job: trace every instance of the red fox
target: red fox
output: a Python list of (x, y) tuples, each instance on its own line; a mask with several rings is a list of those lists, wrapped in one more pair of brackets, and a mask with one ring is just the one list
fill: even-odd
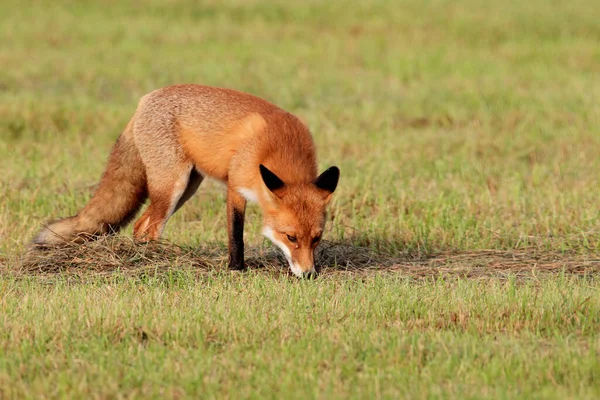
[(80, 242), (98, 235), (115, 233), (131, 221), (148, 197), (151, 203), (134, 225), (134, 238), (140, 242), (159, 239), (168, 220), (197, 190), (205, 176), (227, 183), (227, 202), (229, 269), (244, 270), (243, 228), (247, 201), (258, 203), (263, 213), (263, 234), (283, 251), (293, 273), (300, 277), (315, 274), (314, 251), (321, 239), (326, 217), (326, 208), (338, 183), (340, 172), (334, 165), (317, 176), (316, 151), (310, 131), (297, 117), (258, 97), (233, 90), (200, 85), (187, 84), (164, 87), (142, 97), (133, 116), (114, 146), (99, 185), (89, 202), (77, 215), (49, 223), (32, 239), (36, 245), (51, 245), (63, 242)]

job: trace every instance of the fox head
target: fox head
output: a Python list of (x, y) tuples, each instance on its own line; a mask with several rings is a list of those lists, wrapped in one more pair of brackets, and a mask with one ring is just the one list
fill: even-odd
[(300, 278), (316, 274), (314, 263), (314, 253), (321, 239), (326, 219), (326, 208), (337, 186), (340, 172), (338, 168), (334, 166), (327, 169), (312, 182), (299, 184), (286, 184), (275, 174), (261, 164), (260, 169), (261, 176), (268, 192), (269, 201), (264, 211), (264, 224), (262, 233), (281, 249), (289, 263), (292, 272)]

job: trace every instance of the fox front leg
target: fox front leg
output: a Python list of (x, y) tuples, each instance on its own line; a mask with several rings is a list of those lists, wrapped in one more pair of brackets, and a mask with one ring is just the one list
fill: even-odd
[(241, 270), (245, 269), (244, 260), (244, 245), (243, 236), (246, 202), (246, 200), (239, 193), (232, 188), (229, 188), (227, 192), (227, 208), (228, 230), (229, 267), (230, 270)]

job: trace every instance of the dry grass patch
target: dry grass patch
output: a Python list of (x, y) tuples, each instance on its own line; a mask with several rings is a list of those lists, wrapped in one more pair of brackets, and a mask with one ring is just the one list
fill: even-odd
[[(431, 255), (419, 255), (407, 253), (400, 255), (390, 255), (378, 253), (369, 248), (327, 241), (320, 246), (317, 253), (316, 262), (323, 276), (346, 274), (369, 274), (379, 272), (396, 273), (415, 278), (442, 276), (457, 276), (471, 278), (516, 276), (521, 277), (533, 277), (537, 274), (562, 272), (579, 275), (595, 274), (600, 272), (600, 256), (563, 252), (539, 252), (534, 249), (506, 251), (498, 250), (483, 250), (468, 252), (447, 252)], [(227, 267), (227, 249), (222, 245), (209, 243), (198, 247), (176, 245), (167, 241), (160, 241), (147, 244), (137, 244), (127, 237), (115, 236), (102, 238), (82, 244), (71, 244), (48, 248), (31, 248), (12, 263), (4, 261), (6, 273), (17, 275), (105, 275), (117, 272), (133, 275), (183, 270), (190, 270), (197, 274), (225, 271)], [(286, 262), (278, 250), (272, 247), (261, 246), (249, 248), (246, 253), (246, 265), (253, 270), (272, 275), (290, 274)]]

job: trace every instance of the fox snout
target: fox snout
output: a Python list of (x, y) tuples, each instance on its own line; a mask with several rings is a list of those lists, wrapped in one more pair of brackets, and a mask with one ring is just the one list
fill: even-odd
[(304, 266), (297, 262), (291, 261), (290, 264), (291, 271), (299, 278), (312, 278), (316, 277), (317, 273), (313, 263)]
[(289, 260), (290, 268), (293, 274), (301, 278), (311, 278), (316, 276), (317, 272), (314, 263), (314, 250), (309, 247), (302, 248), (292, 249), (291, 256)]

